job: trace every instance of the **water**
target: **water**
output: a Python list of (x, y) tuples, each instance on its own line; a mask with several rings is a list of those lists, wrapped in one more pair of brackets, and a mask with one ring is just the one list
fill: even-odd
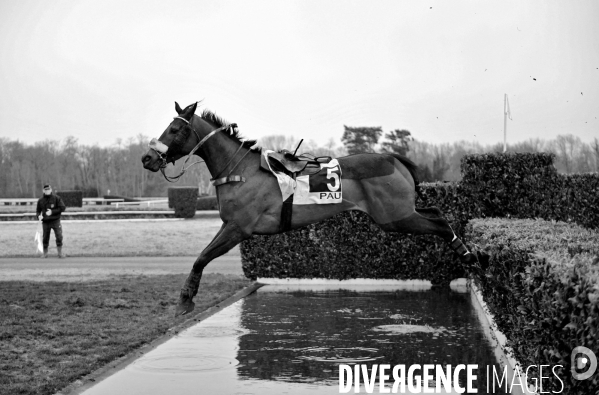
[[(337, 394), (339, 390), (339, 364), (388, 365), (438, 364), (443, 365), (478, 364), (476, 384), (479, 393), (486, 394), (486, 366), (494, 366), (498, 369), (493, 352), (480, 326), (468, 294), (445, 290), (410, 291), (389, 289), (377, 292), (366, 292), (354, 290), (330, 290), (302, 289), (289, 291), (281, 287), (267, 286), (177, 336), (84, 393), (88, 394), (161, 394), (170, 393), (205, 394)], [(464, 371), (459, 377), (460, 384), (465, 385), (466, 376)]]
[[(469, 295), (448, 290), (367, 292), (338, 290), (332, 291), (259, 292), (244, 299), (241, 325), (248, 333), (240, 336), (237, 371), (240, 379), (278, 381), (337, 386), (339, 381), (339, 364), (388, 364), (392, 365), (435, 364), (443, 365), (478, 364), (477, 384), (486, 383), (486, 366), (494, 366), (498, 369), (493, 352), (482, 330), (470, 301)], [(479, 393), (486, 393), (486, 386), (479, 385)]]

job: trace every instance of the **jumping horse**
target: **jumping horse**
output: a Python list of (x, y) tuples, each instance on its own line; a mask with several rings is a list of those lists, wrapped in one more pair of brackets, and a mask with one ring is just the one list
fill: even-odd
[[(216, 190), (222, 226), (214, 238), (198, 257), (181, 290), (176, 316), (190, 313), (194, 307), (193, 297), (197, 294), (203, 270), (209, 262), (225, 253), (244, 240), (254, 235), (270, 235), (282, 232), (281, 221), (283, 202), (277, 179), (271, 174), (260, 169), (261, 151), (254, 140), (243, 140), (234, 124), (230, 124), (210, 111), (204, 110), (200, 116), (196, 115), (197, 102), (183, 109), (175, 102), (177, 115), (158, 139), (152, 139), (148, 150), (142, 157), (143, 167), (153, 172), (163, 171), (167, 165), (187, 155), (186, 161), (195, 154), (203, 159), (212, 177)], [(292, 205), (290, 229), (300, 228), (326, 219), (347, 210), (357, 210), (367, 213), (384, 231), (415, 234), (431, 234), (441, 237), (459, 254), (463, 263), (470, 264), (477, 261), (475, 255), (470, 253), (436, 207), (414, 208), (417, 191), (416, 165), (406, 157), (396, 154), (363, 153), (337, 158), (341, 168), (342, 202), (334, 204)]]

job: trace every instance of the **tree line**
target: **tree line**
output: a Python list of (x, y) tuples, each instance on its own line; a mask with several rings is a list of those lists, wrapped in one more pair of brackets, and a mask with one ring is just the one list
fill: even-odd
[[(69, 137), (62, 141), (47, 140), (30, 145), (14, 140), (0, 138), (0, 198), (40, 197), (43, 184), (50, 183), (54, 190), (82, 190), (85, 197), (119, 196), (135, 197), (166, 196), (167, 188), (172, 185), (164, 179), (160, 173), (151, 173), (142, 167), (141, 158), (148, 148), (149, 138), (140, 135), (125, 142), (119, 140), (111, 146), (106, 147), (80, 144), (75, 137)], [(204, 169), (194, 165), (182, 178), (178, 185), (197, 185), (204, 188), (204, 193), (207, 193), (209, 176), (204, 164)], [(168, 170), (174, 173), (173, 169)]]
[[(168, 183), (160, 173), (151, 173), (141, 166), (141, 157), (147, 150), (149, 138), (142, 135), (124, 141), (118, 140), (111, 146), (88, 145), (80, 144), (75, 137), (69, 137), (61, 141), (47, 140), (31, 144), (0, 137), (0, 198), (28, 198), (40, 196), (43, 184), (50, 183), (55, 190), (82, 190), (85, 197), (119, 196), (136, 197), (166, 196), (168, 188), (172, 186), (198, 186), (200, 194), (215, 194), (210, 182), (211, 176), (203, 163), (190, 168), (176, 184)], [(406, 129), (397, 129), (384, 133), (381, 127), (345, 127), (340, 146), (333, 138), (323, 146), (311, 141), (303, 141), (297, 153), (310, 153), (314, 155), (336, 157), (363, 152), (394, 152), (407, 156), (420, 166), (419, 180), (426, 182), (460, 180), (460, 160), (465, 154), (503, 151), (503, 144), (485, 145), (465, 141), (437, 144), (417, 140)], [(596, 137), (590, 144), (581, 141), (579, 137), (569, 134), (557, 136), (554, 140), (533, 139), (508, 145), (508, 152), (553, 152), (556, 156), (555, 167), (562, 173), (599, 172), (599, 141)], [(300, 139), (291, 136), (273, 135), (259, 139), (258, 145), (274, 150), (287, 149), (293, 152), (297, 147)], [(181, 160), (173, 167), (168, 165), (167, 174), (176, 174), (181, 166)]]
[[(414, 138), (408, 130), (398, 129), (385, 133), (384, 138), (380, 141), (383, 131), (381, 127), (352, 127), (344, 126), (343, 143), (349, 154), (364, 152), (393, 152), (406, 156), (419, 165), (419, 179), (424, 182), (443, 181), (456, 181), (461, 179), (460, 165), (462, 157), (467, 154), (494, 152), (503, 152), (503, 143), (483, 145), (477, 142), (460, 141), (452, 143), (444, 143), (438, 144), (421, 141)], [(596, 137), (591, 143), (585, 143), (577, 136), (570, 134), (558, 135), (554, 140), (545, 140), (537, 138), (511, 144), (507, 144), (507, 152), (553, 152), (556, 157), (554, 164), (558, 172), (567, 174), (576, 173), (599, 172), (599, 141)]]

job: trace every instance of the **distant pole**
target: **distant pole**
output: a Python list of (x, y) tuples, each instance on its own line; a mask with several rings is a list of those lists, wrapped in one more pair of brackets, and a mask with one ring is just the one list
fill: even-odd
[(503, 152), (505, 153), (507, 150), (506, 139), (507, 119), (507, 94), (504, 94), (504, 141)]

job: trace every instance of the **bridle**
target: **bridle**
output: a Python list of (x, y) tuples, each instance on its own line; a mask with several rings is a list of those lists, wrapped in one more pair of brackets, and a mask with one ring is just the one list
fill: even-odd
[[(168, 163), (167, 152), (169, 147), (155, 138), (150, 141), (149, 148), (156, 152), (161, 160), (160, 169), (165, 179), (170, 182), (175, 182), (192, 166), (206, 161), (201, 160), (191, 163), (188, 167), (185, 166), (188, 161), (203, 144), (211, 137), (221, 131), (229, 130), (232, 135), (235, 130), (238, 126), (234, 123), (220, 127), (207, 134), (204, 138), (200, 139), (199, 135), (191, 123), (191, 122), (182, 117), (178, 116), (173, 119), (179, 119), (185, 122), (191, 129), (194, 133), (198, 141), (196, 145), (187, 155), (179, 174), (175, 176), (166, 176), (165, 169)], [(212, 180), (214, 187), (228, 182), (237, 181), (245, 182), (245, 178), (240, 176), (231, 176), (230, 174), (241, 161), (251, 150), (249, 149), (240, 159), (224, 178), (218, 178), (231, 163), (243, 146), (243, 141), (238, 149), (223, 168)]]

